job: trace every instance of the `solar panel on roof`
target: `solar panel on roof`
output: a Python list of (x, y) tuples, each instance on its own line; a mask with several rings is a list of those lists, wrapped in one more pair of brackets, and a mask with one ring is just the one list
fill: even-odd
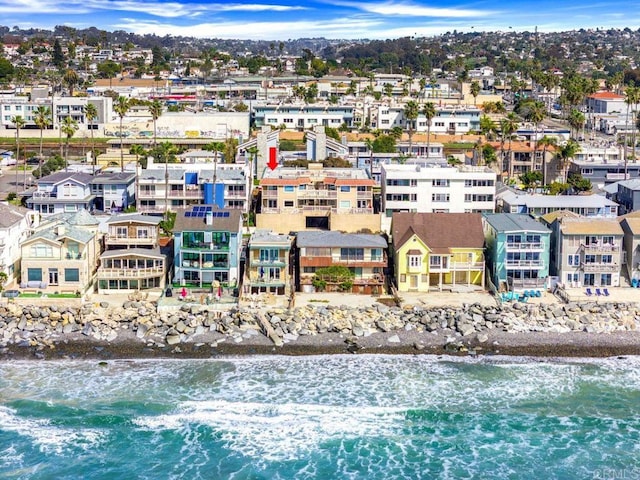
[(185, 212), (185, 217), (191, 217), (191, 212)]
[(229, 217), (230, 215), (230, 213), (228, 212), (222, 212), (224, 213), (223, 217)]

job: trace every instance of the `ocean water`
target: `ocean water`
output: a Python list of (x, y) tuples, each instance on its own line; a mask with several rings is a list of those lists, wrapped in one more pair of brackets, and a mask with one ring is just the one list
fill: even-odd
[(259, 357), (218, 360), (119, 360), (102, 365), (95, 361), (11, 361), (0, 363), (0, 479), (417, 479), (569, 479), (640, 478), (640, 358), (551, 360), (491, 357), (474, 359), (424, 356), (355, 356)]

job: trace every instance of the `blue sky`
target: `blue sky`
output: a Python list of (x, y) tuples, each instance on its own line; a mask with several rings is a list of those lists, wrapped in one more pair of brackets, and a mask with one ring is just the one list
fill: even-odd
[(569, 30), (583, 28), (629, 28), (636, 30), (640, 21), (640, 5), (626, 2), (594, 2), (589, 0), (493, 1), (473, 1), (441, 0), (434, 2), (422, 0), (400, 1), (352, 0), (256, 0), (248, 2), (189, 0), (150, 1), (146, 0), (0, 0), (0, 25), (51, 29), (56, 25), (66, 25), (78, 28), (93, 26), (108, 30), (120, 29), (140, 34), (177, 35), (200, 37), (283, 40), (305, 37), (318, 37), (348, 39), (366, 38), (375, 39), (395, 38), (407, 36), (431, 36), (450, 31), (533, 31), (536, 25), (541, 32)]

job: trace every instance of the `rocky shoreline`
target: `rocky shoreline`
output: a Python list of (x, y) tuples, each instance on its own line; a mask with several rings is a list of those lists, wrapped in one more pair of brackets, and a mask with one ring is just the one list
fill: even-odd
[(114, 308), (107, 303), (87, 304), (79, 308), (51, 306), (41, 307), (7, 304), (0, 306), (0, 358), (153, 358), (166, 357), (207, 358), (220, 355), (373, 353), (490, 354), (558, 356), (602, 356), (640, 354), (640, 303), (615, 303), (524, 304), (518, 303), (490, 306), (470, 304), (459, 307), (431, 307), (423, 306), (389, 307), (380, 303), (365, 307), (310, 305), (289, 310), (282, 308), (211, 310), (201, 306), (183, 305), (179, 311), (157, 313), (154, 303), (133, 301)]

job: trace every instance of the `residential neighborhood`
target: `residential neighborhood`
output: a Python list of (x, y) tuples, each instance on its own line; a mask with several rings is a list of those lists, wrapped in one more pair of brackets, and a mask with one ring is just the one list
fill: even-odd
[[(230, 302), (265, 296), (292, 300), (296, 293), (342, 292), (357, 295), (474, 291), (491, 293), (499, 300), (504, 292), (552, 295), (558, 290), (589, 287), (632, 288), (639, 283), (635, 216), (640, 209), (640, 163), (637, 159), (635, 127), (629, 121), (638, 103), (633, 85), (602, 80), (589, 83), (582, 94), (566, 99), (572, 87), (563, 81), (576, 73), (553, 68), (528, 77), (524, 71), (502, 72), (492, 64), (477, 65), (458, 79), (454, 63), (423, 76), (407, 72), (363, 71), (352, 66), (317, 75), (302, 74), (304, 55), (273, 52), (257, 72), (243, 60), (222, 55), (208, 73), (195, 58), (161, 62), (156, 48), (81, 48), (89, 65), (77, 64), (79, 44), (57, 40), (56, 51), (68, 60), (70, 73), (57, 85), (44, 79), (18, 82), (11, 76), (0, 94), (0, 136), (3, 142), (0, 188), (4, 188), (0, 237), (4, 289), (24, 294), (89, 296), (152, 292), (164, 299), (188, 290), (190, 300)], [(18, 68), (34, 56), (18, 57), (16, 44), (5, 41), (4, 54)], [(111, 76), (103, 75), (106, 62), (138, 65), (140, 76), (125, 67)], [(283, 66), (284, 71), (272, 71), (269, 62)]]

